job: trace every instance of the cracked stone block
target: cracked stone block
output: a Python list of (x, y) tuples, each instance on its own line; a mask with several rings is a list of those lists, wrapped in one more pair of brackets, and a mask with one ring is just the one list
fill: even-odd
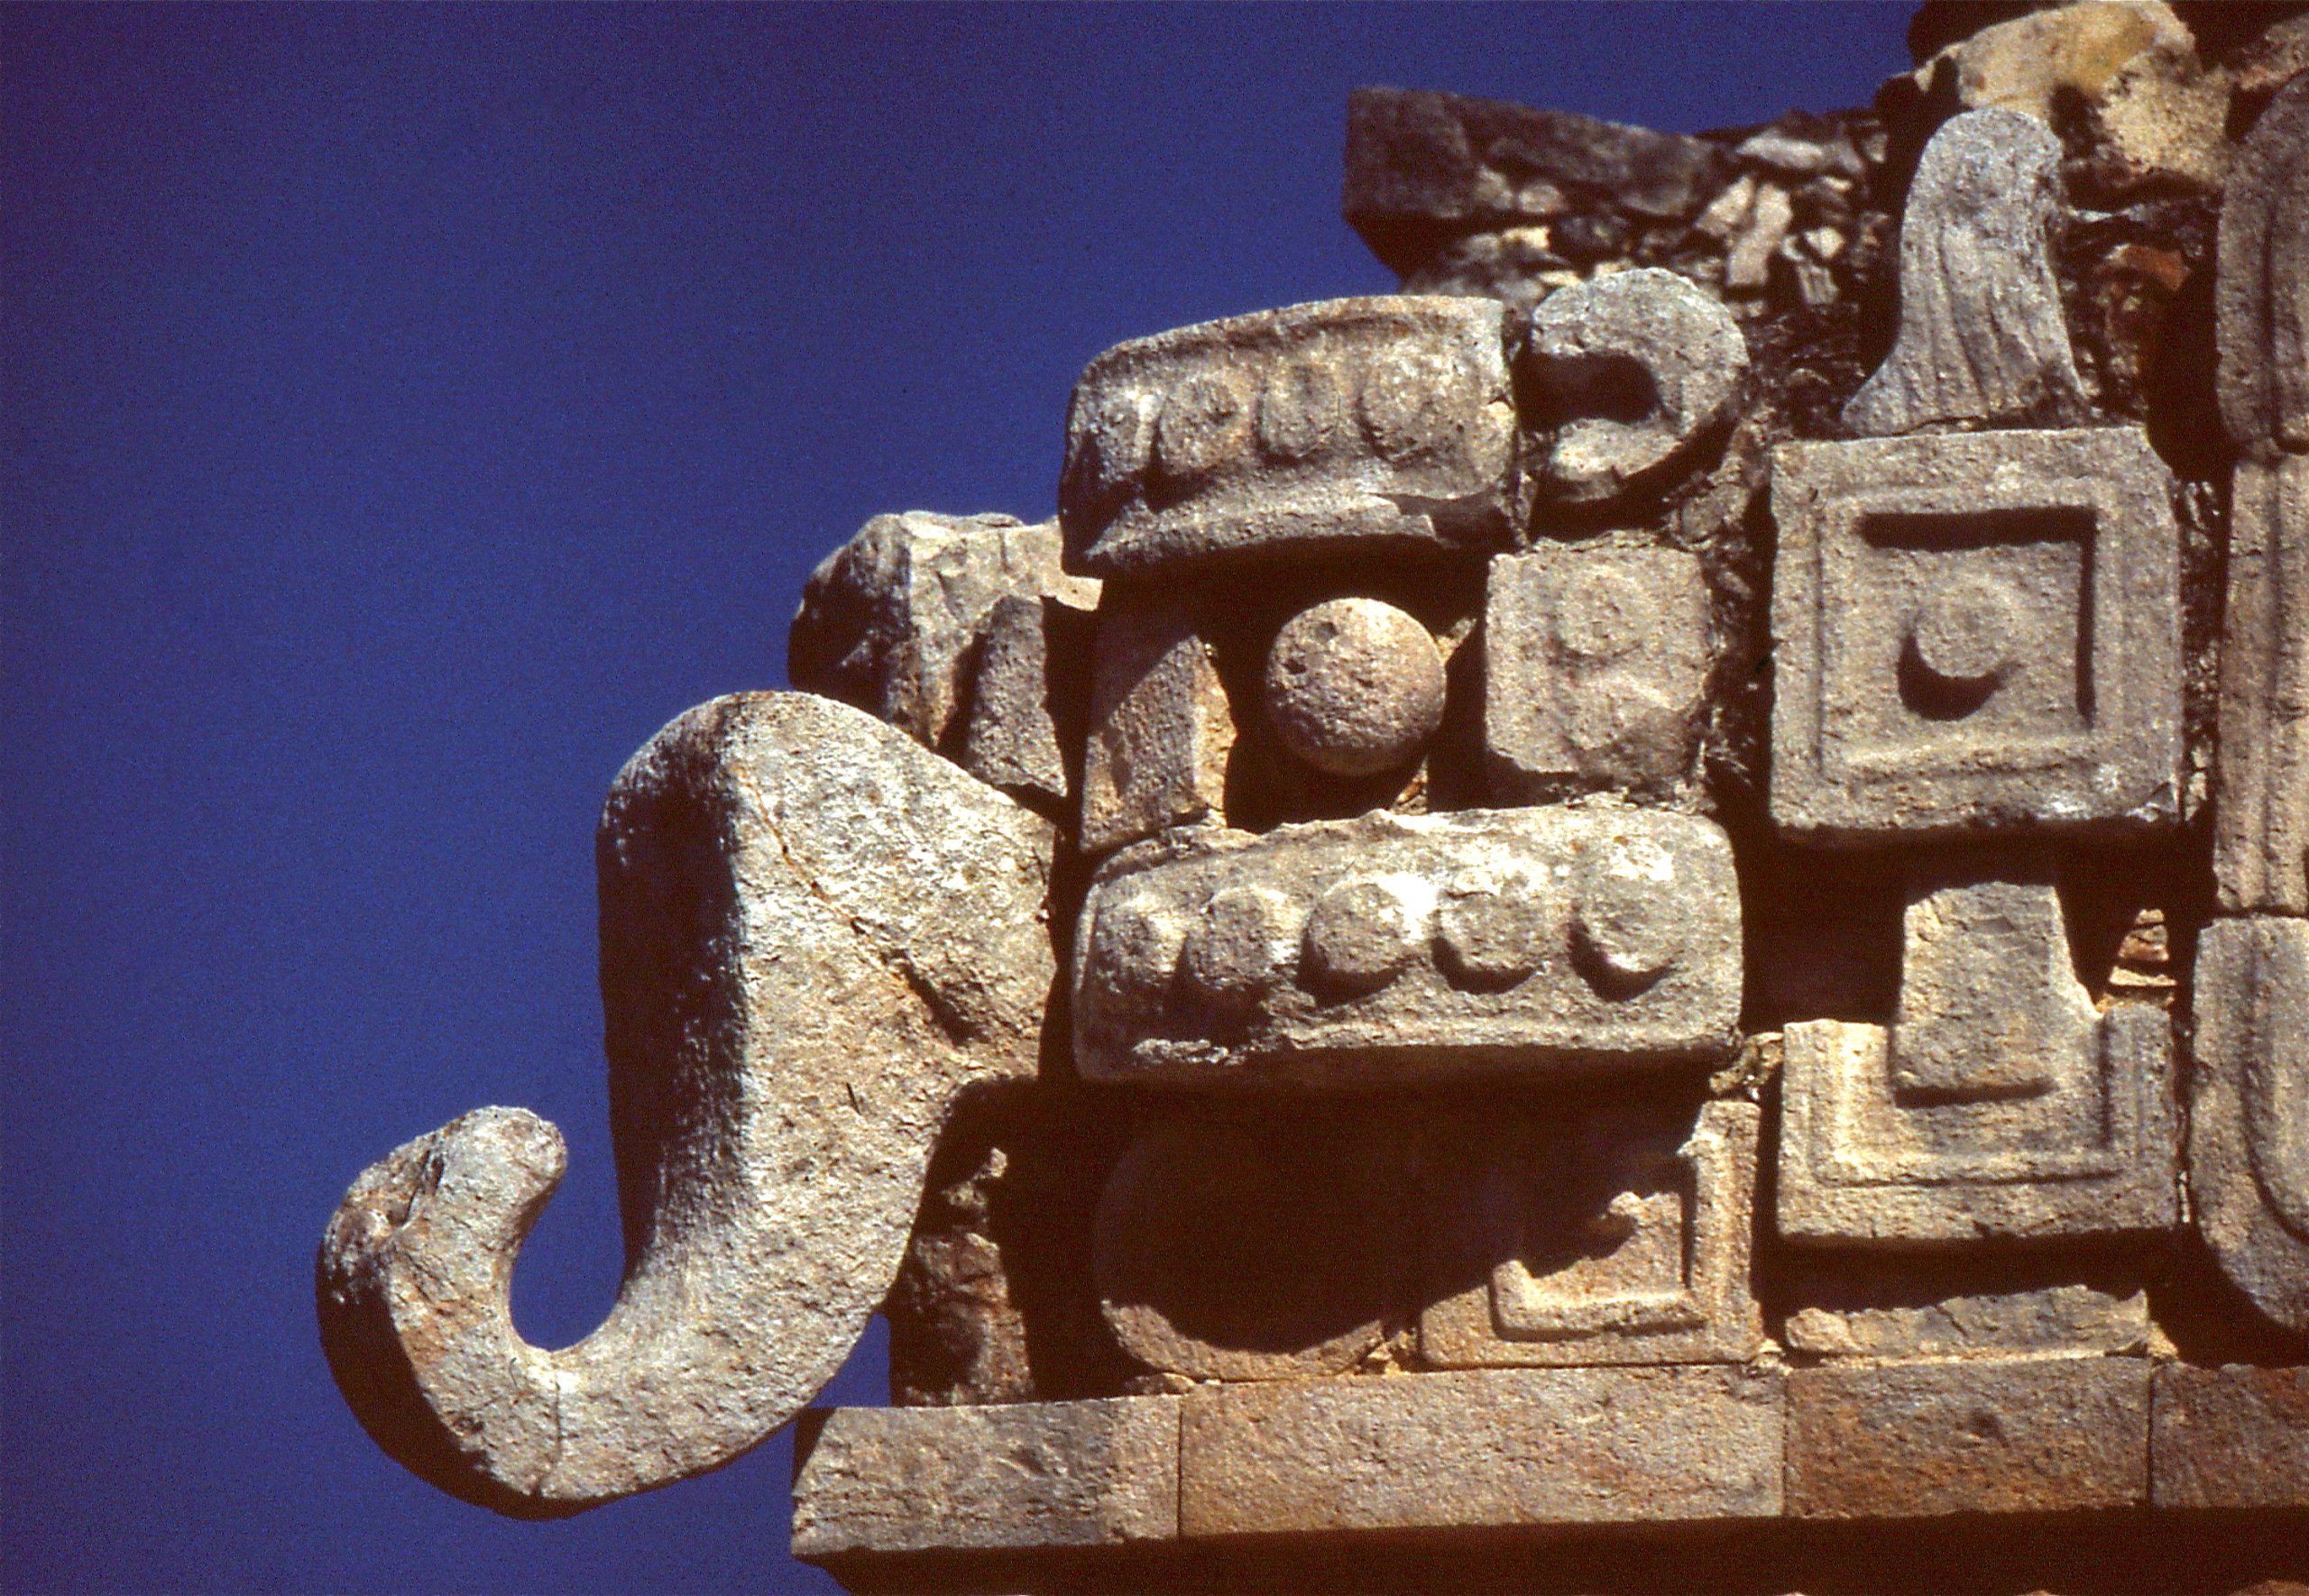
[(876, 518), (812, 571), (788, 635), (788, 676), (795, 687), (863, 709), (935, 750), (954, 752), (961, 737), (980, 640), (996, 605), (1006, 596), (1050, 597), (1080, 610), (1097, 607), (1099, 585), (1063, 573), (1055, 523), (1024, 524), (1003, 514), (961, 517), (911, 511)]
[(1210, 643), (1200, 633), (1191, 609), (1152, 595), (1117, 590), (1099, 610), (1084, 766), (1080, 836), (1084, 851), (1098, 854), (1177, 825), (1222, 821), (1228, 760), (1237, 738), (1235, 717)]
[(998, 600), (988, 614), (981, 635), (960, 763), (988, 784), (1021, 799), (1062, 805), (1075, 793), (1070, 750), (1080, 749), (1084, 735), (1096, 626), (1094, 612), (1055, 597), (1010, 594)]
[(1801, 1518), (1880, 1518), (2119, 1509), (2145, 1505), (2148, 1495), (2150, 1364), (2146, 1359), (2080, 1358), (1823, 1368), (1791, 1371), (1787, 1377), (1787, 1511)]
[(1777, 1224), (1780, 1234), (1794, 1239), (1882, 1244), (1951, 1243), (1991, 1237), (2021, 1238), (2161, 1231), (2177, 1223), (2171, 1028), (2161, 1007), (2120, 1003), (2102, 1016), (2089, 1048), (2047, 1059), (2050, 1081), (2040, 1094), (1949, 1099), (1905, 1097), (1897, 1085), (1888, 1031), (1878, 1026), (1834, 1021), (1803, 1022), (1785, 1029)]
[(2309, 76), (2296, 76), (2268, 103), (2240, 150), (2228, 179), (2220, 221), (2215, 291), (2218, 351), (2217, 390), (2222, 417), (2231, 439), (2249, 459), (2269, 465), (2286, 454), (2309, 454)]
[(2018, 830), (2074, 835), (2122, 834), (2178, 823), (2181, 743), (2178, 534), (2171, 505), (2172, 479), (2137, 427), (2062, 432), (2009, 432), (1783, 445), (1774, 450), (1771, 501), (1780, 537), (1771, 612), (1775, 653), (1770, 809), (1776, 823), (1798, 840), (1842, 844)]
[(2309, 456), (2291, 456), (2274, 465), (2241, 462), (2233, 472), (2227, 595), (2220, 651), (2217, 787), (2214, 809), (2214, 874), (2222, 910), (2309, 914)]
[(1709, 597), (1697, 557), (1674, 549), (1543, 546), (1491, 562), (1483, 635), (1485, 740), (1490, 780), (1501, 799), (1546, 799), (1584, 790), (1669, 791), (1691, 778), (1706, 716), (1706, 688), (1711, 661)]
[(838, 1408), (825, 1411), (823, 1426), (797, 1458), (793, 1491), (792, 1555), (804, 1560), (823, 1560), (851, 1554), (1103, 1546), (1173, 1538), (1177, 1533), (1180, 1399), (1168, 1395), (1058, 1402), (930, 1408)]
[(1059, 509), (1070, 568), (1106, 578), (1190, 563), (1336, 552), (1381, 544), (1451, 550), (1486, 550), (1508, 544), (1516, 420), (1504, 357), (1503, 307), (1486, 300), (1394, 296), (1320, 302), (1191, 326), (1119, 345), (1093, 360), (1078, 382), (1070, 406)]
[(1402, 1210), (1408, 1180), (1400, 1143), (1381, 1126), (1344, 1117), (1294, 1115), (1254, 1122), (1202, 1115), (1169, 1119), (1142, 1134), (1114, 1171), (1099, 1208), (1093, 1273), (1106, 1322), (1122, 1349), (1153, 1370), (1201, 1380), (1272, 1380), (1345, 1372), (1374, 1351), (1404, 1309), (1411, 1243)]
[(1719, 1062), (1734, 1050), (1743, 983), (1739, 901), (1730, 844), (1718, 826), (1695, 817), (1649, 811), (1530, 809), (1412, 816), (1385, 814), (1283, 827), (1261, 836), (1209, 829), (1174, 833), (1109, 860), (1091, 886), (1077, 940), (1073, 1004), (1077, 1063), (1086, 1078), (1174, 1085), (1280, 1084), (1369, 1086), (1456, 1075), (1663, 1069)]
[(2205, 1369), (2170, 1362), (2157, 1369), (2153, 1390), (2151, 1500), (2156, 1507), (2176, 1509), (2309, 1509), (2309, 1369), (2233, 1365)]
[(1783, 1413), (1780, 1375), (1735, 1366), (1483, 1371), (1198, 1389), (1184, 1399), (1181, 1445), (1181, 1531), (1186, 1536), (1582, 1523), (1661, 1522), (1776, 1516), (1782, 1501)]
[(2299, 1335), (2309, 1335), (2309, 920), (2258, 916), (2212, 921), (2199, 937), (2194, 979), (2196, 1071), (2194, 1078), (2188, 1160), (2194, 1217), (2225, 1275), (2271, 1320)]
[(1578, 283), (1550, 294), (1533, 308), (1520, 359), (1533, 388), (1534, 422), (1546, 437), (1537, 468), (1542, 493), (1557, 502), (1592, 505), (1662, 485), (1662, 480), (1727, 422), (1748, 369), (1748, 350), (1739, 326), (1719, 302), (1673, 271), (1644, 267)]
[(1439, 1135), (1425, 1161), (1421, 1229), (1428, 1254), (1419, 1334), (1422, 1359), (1440, 1367), (1689, 1363), (1747, 1360), (1762, 1344), (1762, 1321), (1748, 1279), (1761, 1111), (1752, 1104), (1724, 1101), (1703, 1104), (1697, 1115), (1614, 1110), (1575, 1119), (1519, 1117), (1452, 1125)]
[(2014, 110), (1990, 106), (1945, 122), (1927, 145), (1909, 189), (1900, 231), (1900, 326), (1891, 353), (1842, 412), (1845, 427), (1862, 436), (1891, 436), (1937, 424), (1975, 423), (2003, 427), (2074, 423), (2088, 415), (2050, 259), (2049, 231), (2061, 205), (2061, 142), (2043, 120)]
[(1807, 1361), (1917, 1362), (1962, 1357), (2143, 1355), (2150, 1341), (2151, 1321), (2141, 1262), (2130, 1257), (2043, 1255), (2033, 1250), (1992, 1253), (1968, 1249), (1942, 1254), (1896, 1255), (1808, 1250), (1781, 1259), (1783, 1289), (1798, 1304), (1787, 1316), (1779, 1337), (1790, 1354)]

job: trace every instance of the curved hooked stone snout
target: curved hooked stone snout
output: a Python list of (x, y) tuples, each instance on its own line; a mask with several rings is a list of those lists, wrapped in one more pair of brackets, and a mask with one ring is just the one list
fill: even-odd
[(754, 693), (718, 699), (676, 720), (633, 757), (612, 786), (598, 836), (603, 987), (627, 1264), (616, 1306), (593, 1335), (559, 1352), (527, 1344), (513, 1327), (508, 1301), (513, 1261), (566, 1163), (559, 1133), (525, 1110), (484, 1107), (401, 1147), (359, 1176), (327, 1226), (316, 1271), (322, 1339), (340, 1389), (372, 1436), (400, 1463), (451, 1493), (513, 1516), (556, 1518), (727, 1463), (790, 1419), (838, 1370), (898, 1272), (935, 1140), (960, 1094), (980, 1082), (1033, 1074), (1055, 967), (1044, 914), (1054, 832), (1042, 819), (861, 711), (801, 693)]

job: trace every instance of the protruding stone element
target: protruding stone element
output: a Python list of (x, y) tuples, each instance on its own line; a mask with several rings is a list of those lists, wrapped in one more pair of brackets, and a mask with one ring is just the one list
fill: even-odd
[[(2091, 995), (2076, 977), (2059, 895), (2047, 862), (2029, 879), (2007, 879), (1973, 867), (1924, 879), (1912, 887), (1905, 918), (1903, 979), (1890, 1041), (1891, 1088), (1896, 1101), (1912, 1105), (1959, 1103), (2038, 1096), (2053, 1088), (2061, 1059), (2090, 1055), (2098, 1022)], [(2012, 870), (2016, 861), (1996, 861), (1989, 869)]]
[(1192, 1536), (1585, 1523), (1663, 1522), (1776, 1516), (1782, 1503), (1783, 1413), (1779, 1373), (1732, 1366), (1476, 1371), (1412, 1376), (1200, 1388), (1184, 1398), (1181, 1450), (1181, 1533)]
[(1598, 789), (1666, 793), (1690, 778), (1706, 719), (1705, 693), (1711, 656), (1708, 593), (1696, 556), (1666, 548), (1575, 548), (1544, 544), (1523, 555), (1495, 556), (1490, 566), (1483, 639), (1485, 744), (1494, 793), (1502, 800), (1546, 800)]
[(1122, 344), (1095, 359), (1079, 380), (1070, 408), (1061, 512), (1070, 567), (1101, 576), (1124, 576), (1182, 563), (1333, 552), (1377, 543), (1480, 551), (1505, 544), (1516, 423), (1505, 363), (1501, 306), (1476, 299), (1396, 296), (1321, 302), (1193, 326)]
[(2120, 1003), (2101, 1017), (2087, 1047), (2047, 1058), (2049, 1084), (2034, 1096), (1905, 1097), (1897, 1086), (1885, 1029), (1828, 1020), (1793, 1024), (1785, 1029), (1778, 1227), (1789, 1238), (1884, 1244), (1950, 1243), (1988, 1237), (2027, 1238), (2164, 1230), (2177, 1222), (2176, 1124), (2170, 1022), (2160, 1007)]
[(1539, 426), (1550, 436), (1540, 465), (1542, 492), (1559, 501), (1582, 504), (1604, 501), (1640, 489), (1654, 487), (1696, 445), (1721, 429), (1741, 389), (1749, 361), (1745, 341), (1736, 322), (1719, 302), (1675, 272), (1645, 267), (1559, 289), (1535, 307), (1522, 357), (1537, 393)]
[(1457, 1075), (1664, 1069), (1720, 1060), (1733, 1050), (1742, 988), (1739, 899), (1729, 844), (1719, 827), (1693, 816), (1628, 810), (1532, 809), (1363, 818), (1283, 827), (1262, 836), (1216, 830), (1176, 833), (1109, 860), (1090, 890), (1077, 940), (1074, 1012), (1078, 1065), (1087, 1078), (1192, 1085), (1294, 1083), (1357, 1087)]
[(1098, 1214), (1094, 1274), (1105, 1319), (1122, 1349), (1154, 1370), (1196, 1379), (1265, 1380), (1342, 1373), (1372, 1352), (1403, 1309), (1411, 1248), (1402, 1213), (1406, 1180), (1400, 1141), (1360, 1119), (1315, 1120), (1296, 1114), (1280, 1121), (1182, 1115), (1158, 1124), (1132, 1146), (1110, 1179)]
[(1081, 821), (1081, 846), (1089, 853), (1101, 853), (1171, 826), (1223, 821), (1227, 765), (1236, 739), (1236, 720), (1211, 649), (1187, 608), (1152, 595), (1117, 590), (1099, 610)]
[(796, 1461), (790, 1550), (796, 1558), (819, 1561), (851, 1555), (1061, 1546), (1104, 1546), (1173, 1538), (1178, 1531), (1180, 1399), (1145, 1396), (1066, 1402), (933, 1408), (838, 1408), (826, 1414), (823, 1426)]
[(2050, 227), (2059, 206), (2060, 142), (2041, 120), (2007, 108), (1987, 108), (1954, 117), (1928, 142), (1910, 188), (1900, 227), (1900, 327), (1891, 353), (1843, 411), (1845, 427), (1863, 436), (1891, 436), (1940, 425), (2047, 426), (2080, 421), (2088, 413), (2051, 264)]
[(2309, 1335), (2309, 920), (2260, 916), (2212, 922), (2200, 935), (2195, 968), (2195, 1056), (2188, 1154), (2195, 1222), (2223, 1270), (2262, 1313), (2295, 1334)]
[(371, 1434), (405, 1465), (449, 1492), (519, 1517), (557, 1517), (726, 1463), (787, 1422), (838, 1370), (898, 1271), (934, 1143), (958, 1095), (976, 1082), (1033, 1075), (1054, 967), (1042, 915), (1054, 835), (1049, 824), (863, 712), (806, 694), (758, 693), (719, 699), (679, 717), (633, 757), (613, 784), (599, 830), (603, 988), (629, 1266), (617, 1304), (601, 1330), (558, 1353), (527, 1345), (512, 1327), (507, 1298), (515, 1253), (562, 1175), (563, 1144), (551, 1125), (519, 1109), (482, 1109), (397, 1151), (358, 1179), (329, 1225), (317, 1262), (322, 1336), (340, 1387)]
[(1705, 141), (1554, 111), (1438, 92), (1365, 87), (1349, 94), (1343, 207), (1347, 218), (1380, 258), (1401, 274), (1419, 264), (1439, 234), (1549, 220), (1569, 207), (1568, 193), (1602, 193), (1636, 215), (1668, 221), (1692, 216), (1713, 191), (1723, 164), (1719, 151)]
[(1079, 610), (1096, 608), (1099, 586), (1061, 572), (1059, 535), (1054, 522), (1026, 525), (1003, 514), (961, 517), (913, 511), (877, 517), (812, 571), (788, 635), (788, 678), (796, 687), (864, 709), (934, 749), (959, 752), (980, 639), (998, 602), (1007, 596), (1051, 597)]
[(1676, 1116), (1628, 1109), (1575, 1118), (1513, 1118), (1453, 1124), (1439, 1132), (1422, 1162), (1424, 1231), (1430, 1253), (1419, 1341), (1423, 1359), (1438, 1366), (1679, 1363), (1745, 1361), (1762, 1345), (1762, 1322), (1748, 1280), (1761, 1111), (1752, 1104), (1720, 1100)]
[(2309, 455), (2294, 455), (2270, 466), (2249, 461), (2238, 464), (2233, 476), (2226, 605), (2220, 653), (2217, 795), (2215, 800), (2214, 871), (2222, 907), (2228, 912), (2309, 913)]
[(1057, 806), (1073, 796), (1073, 758), (1083, 738), (1096, 622), (1093, 613), (1054, 596), (1005, 595), (989, 610), (981, 635), (960, 763), (980, 779), (1014, 796)]
[[(2240, 149), (2230, 176), (2220, 220), (2216, 290), (2219, 353), (2218, 388), (2222, 417), (2231, 440), (2248, 458), (2269, 465), (2286, 454), (2309, 454), (2309, 72), (2295, 76), (2266, 107)], [(2309, 538), (2296, 520), (2295, 537)]]
[(1780, 535), (1771, 610), (1775, 671), (1771, 803), (1775, 822), (1801, 840), (1836, 843), (2013, 831), (2120, 834), (2176, 824), (2180, 811), (2181, 702), (2179, 537), (2172, 509), (2173, 480), (2138, 427), (1781, 445), (1773, 454), (1772, 507)]
[(1787, 1510), (1796, 1517), (1842, 1518), (1885, 1518), (1984, 1513), (2058, 1512), (2139, 1507), (2148, 1499), (2150, 1363), (2145, 1359), (2083, 1358), (1793, 1370), (1787, 1377)]
[(2309, 1509), (2309, 1369), (2232, 1366), (2200, 1369), (2173, 1362), (2157, 1368), (2153, 1390), (2151, 1502), (2158, 1508), (2236, 1509)]
[(1407, 612), (1375, 598), (1350, 597), (1321, 601), (1293, 617), (1278, 631), (1265, 660), (1265, 710), (1280, 738), (1293, 755), (1320, 771), (1344, 777), (1369, 775), (1404, 766), (1417, 757), (1443, 720), (1447, 683), (1442, 657), (1426, 627)]

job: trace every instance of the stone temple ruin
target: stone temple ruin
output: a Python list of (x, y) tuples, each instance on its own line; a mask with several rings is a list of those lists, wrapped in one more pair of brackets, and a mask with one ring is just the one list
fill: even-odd
[(800, 1413), (886, 1307), (897, 1407), (805, 1415), (792, 1546), (859, 1588), (2210, 1589), (2309, 1575), (2309, 7), (2148, 4), (1924, 7), (1910, 32), (1921, 65), (1856, 110), (1689, 138), (1427, 91), (1362, 90), (1349, 103), (1345, 212), (1404, 289), (1162, 332), (1099, 354), (1074, 390), (1055, 521), (908, 513), (877, 518), (813, 573), (791, 633), (791, 693), (736, 693), (676, 719), (616, 778), (597, 836), (610, 1090), (630, 1264), (608, 1321), (561, 1352), (523, 1344), (507, 1311), (512, 1260), (563, 1169), (555, 1129), (520, 1109), (478, 1109), (363, 1172), (329, 1225), (317, 1266), (322, 1336), (345, 1398), (387, 1452), (446, 1491), (514, 1516), (563, 1515), (723, 1464)]

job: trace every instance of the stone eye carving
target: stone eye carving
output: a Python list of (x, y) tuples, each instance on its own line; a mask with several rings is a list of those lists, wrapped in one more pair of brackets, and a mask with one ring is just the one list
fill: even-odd
[(1265, 675), (1265, 709), (1281, 738), (1293, 755), (1317, 769), (1340, 776), (1362, 776), (1400, 767), (1415, 758), (1441, 724), (1447, 705), (1443, 657), (1423, 624), (1403, 610), (1374, 598), (1346, 598), (1324, 601), (1301, 612), (1280, 628), (1267, 655)]
[(1533, 309), (1522, 362), (1538, 396), (1540, 424), (1552, 434), (1541, 469), (1542, 492), (1570, 505), (1600, 503), (1657, 483), (1665, 472), (1727, 418), (1749, 362), (1744, 337), (1727, 310), (1682, 277), (1662, 270), (1642, 268), (1559, 289)]

